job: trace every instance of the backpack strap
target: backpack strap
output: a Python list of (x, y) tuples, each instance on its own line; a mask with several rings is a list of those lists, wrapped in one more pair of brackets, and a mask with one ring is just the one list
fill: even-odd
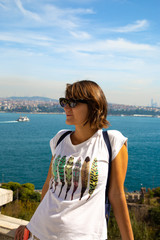
[(72, 132), (73, 131), (66, 131), (65, 133), (61, 135), (61, 136), (57, 142), (56, 147), (60, 144), (60, 143), (66, 136)]
[(111, 169), (112, 154), (112, 151), (110, 142), (109, 138), (108, 133), (107, 131), (103, 131), (103, 134), (104, 140), (106, 144), (109, 154), (109, 164), (108, 175), (106, 187), (107, 191), (108, 191), (109, 186), (108, 182), (109, 184), (109, 180)]
[(104, 140), (108, 149), (109, 155), (109, 160), (108, 171), (108, 175), (106, 185), (105, 201), (105, 213), (107, 224), (108, 225), (109, 218), (111, 206), (108, 198), (109, 182), (110, 175), (111, 171), (111, 165), (112, 155), (112, 151), (110, 142), (109, 138), (108, 133), (107, 131), (103, 131), (103, 134)]

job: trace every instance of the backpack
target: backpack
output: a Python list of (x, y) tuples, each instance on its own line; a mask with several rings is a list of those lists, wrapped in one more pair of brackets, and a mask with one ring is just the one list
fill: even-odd
[[(103, 137), (107, 147), (109, 154), (109, 158), (108, 175), (106, 185), (105, 202), (105, 213), (107, 224), (108, 226), (109, 217), (110, 215), (111, 205), (108, 198), (109, 182), (110, 174), (111, 170), (111, 166), (112, 154), (111, 146), (108, 134), (108, 132), (106, 131), (101, 132), (103, 133)], [(73, 131), (67, 131), (63, 134), (62, 135), (57, 142), (56, 147), (60, 144), (60, 143), (66, 136), (72, 132)]]

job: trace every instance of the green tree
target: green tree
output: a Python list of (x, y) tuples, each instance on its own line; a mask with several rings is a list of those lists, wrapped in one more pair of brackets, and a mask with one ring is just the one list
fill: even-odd
[(16, 191), (18, 187), (19, 189), (21, 185), (22, 184), (15, 182), (10, 182), (6, 183), (3, 183), (1, 187), (5, 189), (9, 189), (13, 191)]
[(25, 201), (29, 200), (31, 195), (32, 195), (33, 191), (34, 190), (27, 189), (29, 188), (21, 187), (19, 191), (19, 200)]
[(32, 191), (34, 191), (35, 187), (34, 184), (30, 183), (25, 183), (20, 186), (28, 189)]
[(2, 188), (9, 189), (13, 191), (13, 200), (20, 200), (25, 201), (29, 200), (33, 201), (40, 202), (41, 196), (42, 195), (38, 192), (36, 192), (34, 191), (35, 187), (34, 184), (30, 183), (18, 184), (20, 183), (14, 182), (7, 182), (9, 183), (4, 183), (2, 184)]

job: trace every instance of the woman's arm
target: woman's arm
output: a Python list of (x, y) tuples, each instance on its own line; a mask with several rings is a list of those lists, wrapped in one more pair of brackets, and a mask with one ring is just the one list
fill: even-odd
[(42, 189), (41, 202), (44, 197), (47, 191), (48, 191), (50, 179), (51, 179), (51, 173), (52, 175), (51, 171), (52, 165), (53, 155), (51, 161), (50, 166), (48, 172), (48, 174), (45, 182)]
[(116, 157), (112, 162), (111, 169), (111, 174), (110, 179), (108, 196), (113, 209), (114, 214), (119, 227), (122, 239), (123, 240), (133, 240), (134, 238), (130, 221), (130, 219), (127, 205), (124, 190), (124, 183), (127, 170), (128, 160), (128, 155), (127, 148), (124, 144)]

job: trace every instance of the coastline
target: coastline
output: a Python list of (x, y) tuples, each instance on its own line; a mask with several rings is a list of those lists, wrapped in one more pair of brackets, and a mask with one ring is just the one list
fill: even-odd
[(0, 111), (0, 113), (10, 113), (23, 114), (25, 115), (30, 114), (65, 114), (65, 112), (12, 112)]
[[(141, 117), (156, 118), (160, 118), (160, 115), (152, 115), (136, 114), (108, 114), (108, 116), (114, 116), (129, 117), (127, 116), (136, 117)], [(24, 114), (24, 115), (31, 114), (50, 114), (57, 115), (61, 114), (59, 115), (63, 115), (66, 113), (64, 112), (12, 112), (0, 111), (0, 113), (12, 113), (21, 114), (19, 115)]]

